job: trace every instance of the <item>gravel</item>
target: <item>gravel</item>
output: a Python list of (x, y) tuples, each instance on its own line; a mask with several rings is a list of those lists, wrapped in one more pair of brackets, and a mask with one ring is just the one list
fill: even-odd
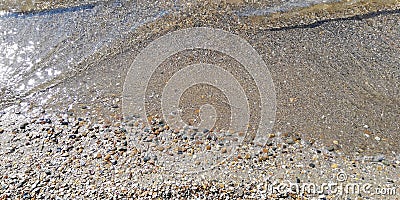
[[(112, 197), (125, 198), (225, 198), (271, 198), (275, 199), (293, 198), (302, 196), (271, 192), (275, 181), (289, 181), (293, 183), (310, 183), (321, 184), (325, 181), (329, 181), (339, 173), (346, 172), (347, 176), (346, 182), (372, 183), (388, 187), (399, 183), (398, 170), (400, 166), (400, 161), (380, 155), (373, 157), (369, 162), (367, 158), (350, 160), (338, 150), (332, 155), (329, 151), (323, 152), (314, 149), (323, 149), (323, 146), (308, 145), (302, 140), (294, 140), (290, 142), (279, 133), (270, 141), (273, 145), (266, 145), (261, 148), (250, 145), (241, 144), (228, 160), (221, 163), (218, 167), (194, 174), (182, 173), (165, 164), (166, 152), (161, 146), (168, 146), (169, 140), (165, 140), (164, 134), (175, 135), (174, 131), (167, 130), (155, 136), (153, 132), (145, 132), (142, 120), (138, 118), (133, 120), (137, 126), (128, 126), (128, 121), (108, 121), (86, 117), (77, 117), (72, 114), (61, 113), (48, 115), (50, 120), (43, 124), (40, 116), (48, 113), (31, 113), (29, 118), (23, 118), (11, 112), (6, 112), (0, 119), (1, 126), (5, 128), (1, 140), (1, 161), (0, 193), (2, 197), (15, 198), (61, 198), (108, 198)], [(165, 152), (157, 156), (146, 146), (142, 146), (135, 142), (141, 135), (152, 136), (157, 152)], [(178, 156), (187, 157), (201, 153), (180, 148), (172, 157)], [(212, 149), (221, 146), (219, 152), (222, 156), (229, 152), (229, 145), (220, 146), (217, 139), (217, 144), (209, 143)], [(187, 167), (182, 171), (189, 170), (191, 165), (204, 166), (206, 161), (198, 160), (196, 162), (180, 163)], [(29, 130), (16, 128), (19, 121), (30, 121), (26, 126)], [(326, 198), (336, 196), (330, 192), (318, 195)], [(188, 141), (182, 137), (177, 137), (177, 143)], [(71, 132), (76, 132), (77, 137), (70, 137)], [(15, 150), (4, 151), (8, 147)], [(384, 165), (375, 165), (384, 161)], [(67, 126), (62, 121), (69, 121)], [(218, 138), (219, 133), (212, 133)]]

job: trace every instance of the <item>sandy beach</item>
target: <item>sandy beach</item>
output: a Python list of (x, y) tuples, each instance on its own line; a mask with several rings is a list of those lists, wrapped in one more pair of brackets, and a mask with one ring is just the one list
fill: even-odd
[[(398, 199), (400, 191), (399, 121), (400, 113), (400, 42), (400, 4), (395, 1), (280, 2), (254, 4), (236, 1), (214, 3), (206, 2), (159, 2), (91, 1), (52, 5), (41, 2), (27, 8), (12, 4), (1, 5), (0, 26), (1, 69), (0, 138), (0, 199), (101, 199), (105, 198), (126, 199), (253, 199)], [(254, 137), (263, 139), (262, 143), (253, 142)]]

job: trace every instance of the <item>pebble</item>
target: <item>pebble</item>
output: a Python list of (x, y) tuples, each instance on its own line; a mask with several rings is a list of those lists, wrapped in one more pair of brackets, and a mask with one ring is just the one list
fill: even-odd
[(288, 138), (286, 142), (290, 145), (294, 144), (295, 143), (293, 139), (289, 138), (289, 140)]
[(335, 150), (334, 146), (331, 146), (327, 147), (327, 150), (331, 152)]
[(385, 158), (385, 156), (383, 155), (378, 155), (373, 157), (373, 162), (382, 162)]
[(119, 151), (126, 152), (127, 150), (128, 149), (124, 146), (122, 147), (121, 147), (117, 150)]
[(260, 158), (259, 160), (262, 161), (268, 160), (268, 158), (269, 156), (265, 154), (263, 154)]
[(227, 149), (228, 148), (224, 147), (222, 148), (221, 149), (222, 154), (223, 153), (227, 153)]
[(64, 157), (68, 157), (69, 155), (69, 153), (67, 152), (64, 153), (60, 156)]
[(20, 124), (20, 129), (26, 129), (26, 127), (30, 124), (28, 122), (24, 122)]
[(148, 162), (151, 158), (149, 156), (145, 156), (144, 158), (143, 156), (143, 161), (146, 162)]

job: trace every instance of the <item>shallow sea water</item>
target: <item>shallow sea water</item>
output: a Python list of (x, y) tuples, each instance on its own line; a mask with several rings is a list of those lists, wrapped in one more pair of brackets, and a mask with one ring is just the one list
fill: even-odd
[[(313, 138), (317, 138), (319, 134), (334, 128), (330, 124), (335, 124), (336, 128), (345, 127), (323, 140), (330, 142), (344, 135), (356, 135), (365, 127), (377, 123), (374, 131), (387, 136), (392, 143), (387, 145), (389, 148), (396, 144), (396, 132), (400, 127), (394, 123), (399, 110), (399, 68), (395, 66), (399, 59), (394, 56), (399, 50), (399, 45), (395, 41), (400, 34), (396, 26), (387, 28), (388, 23), (374, 22), (374, 16), (395, 16), (391, 19), (394, 23), (398, 17), (398, 6), (387, 12), (363, 11), (342, 15), (337, 10), (321, 9), (329, 13), (339, 13), (330, 19), (307, 13), (302, 16), (302, 11), (340, 1), (308, 0), (289, 0), (257, 3), (244, 3), (240, 1), (227, 1), (233, 5), (226, 10), (217, 6), (209, 13), (203, 10), (206, 16), (216, 14), (215, 21), (208, 18), (202, 21), (201, 13), (197, 16), (190, 16), (199, 8), (207, 8), (206, 4), (187, 1), (179, 2), (84, 1), (78, 3), (45, 5), (41, 4), (25, 6), (23, 2), (1, 7), (0, 16), (0, 108), (6, 111), (15, 110), (26, 112), (34, 106), (45, 107), (49, 110), (74, 111), (87, 115), (110, 116), (117, 117), (121, 115), (121, 109), (110, 109), (121, 103), (125, 77), (134, 58), (148, 43), (165, 33), (182, 27), (207, 26), (228, 30), (239, 35), (249, 41), (262, 56), (265, 61), (274, 65), (270, 69), (276, 82), (278, 97), (295, 104), (297, 96), (304, 96), (313, 106), (301, 104), (292, 109), (287, 109), (286, 102), (278, 101), (278, 114), (277, 127), (277, 131), (299, 132), (314, 131)], [(324, 90), (304, 90), (304, 87), (312, 87), (318, 83), (295, 81), (308, 70), (316, 70), (328, 77), (338, 78), (337, 82), (324, 85), (327, 92), (322, 97), (317, 93)], [(315, 109), (319, 118), (306, 115), (305, 121), (285, 119), (293, 112), (304, 113), (306, 109)], [(318, 58), (313, 57), (313, 53), (325, 59), (327, 68), (313, 68)], [(357, 110), (345, 110), (341, 107), (326, 108), (323, 106), (335, 105), (334, 101), (341, 102), (343, 97), (348, 104), (344, 108)], [(284, 57), (290, 65), (299, 63), (299, 71), (295, 72), (289, 67), (279, 68), (280, 64), (285, 63)], [(302, 36), (296, 37), (296, 28), (303, 28), (310, 33), (311, 37)], [(326, 42), (330, 49), (314, 50), (315, 42)], [(281, 13), (283, 21), (289, 19), (290, 27), (280, 23), (280, 18), (273, 18)], [(317, 28), (321, 36), (315, 34), (312, 28), (326, 22), (325, 27)], [(351, 7), (361, 1), (344, 1), (343, 5)], [(349, 94), (342, 97), (338, 89), (349, 88)], [(353, 66), (368, 65), (366, 69), (347, 70)], [(359, 24), (356, 17), (353, 22), (351, 16), (358, 16), (367, 19)], [(335, 24), (336, 19), (350, 20), (353, 24), (342, 22)], [(371, 149), (378, 148), (380, 153), (384, 148), (372, 143)], [(357, 34), (367, 42), (350, 37)], [(300, 75), (297, 77), (285, 77), (285, 73)], [(353, 45), (359, 45), (354, 52), (349, 51)], [(331, 63), (344, 63), (343, 68), (335, 65)], [(343, 142), (352, 143), (347, 137), (343, 137)], [(170, 27), (169, 22), (175, 23), (176, 28)], [(236, 24), (232, 25), (228, 23), (232, 18)], [(269, 35), (277, 40), (273, 41), (268, 40)], [(89, 105), (89, 111), (80, 109)], [(378, 100), (370, 104), (370, 98)], [(394, 1), (388, 1), (387, 5), (392, 5)], [(296, 44), (304, 45), (302, 50)], [(337, 52), (331, 51), (337, 45)], [(367, 84), (358, 85), (361, 80)], [(389, 67), (379, 66), (380, 62)], [(298, 87), (298, 91), (288, 87)], [(393, 149), (389, 149), (387, 153), (391, 154)], [(291, 80), (297, 84), (290, 85)], [(378, 55), (382, 50), (384, 55)], [(369, 112), (363, 113), (363, 108)], [(309, 59), (315, 59), (307, 63)]]

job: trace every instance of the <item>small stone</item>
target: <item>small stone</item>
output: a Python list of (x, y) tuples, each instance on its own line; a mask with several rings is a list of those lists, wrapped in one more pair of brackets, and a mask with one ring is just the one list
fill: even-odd
[(326, 149), (331, 152), (335, 150), (334, 146), (330, 146)]
[(24, 193), (23, 198), (24, 199), (31, 199), (31, 197), (29, 193)]
[(268, 149), (267, 148), (263, 148), (262, 151), (264, 153), (268, 153)]
[(163, 151), (164, 149), (164, 147), (162, 146), (158, 146), (155, 148), (159, 151)]
[(274, 138), (275, 136), (275, 134), (268, 134), (269, 139), (270, 138)]
[(207, 145), (206, 148), (206, 150), (211, 150), (211, 146), (209, 145)]
[(334, 163), (331, 165), (332, 170), (333, 169), (334, 169), (338, 168), (338, 164)]
[(251, 156), (248, 152), (245, 156), (245, 159), (250, 159), (251, 157)]
[(95, 157), (97, 159), (103, 158), (102, 157), (102, 156), (99, 152)]
[(197, 145), (203, 144), (204, 142), (200, 140), (198, 140), (194, 143)]
[(69, 155), (69, 153), (67, 152), (64, 153), (60, 156), (64, 157), (68, 157)]
[(380, 137), (376, 136), (375, 139), (376, 141), (380, 141), (382, 139)]
[(212, 139), (212, 135), (210, 134), (208, 134), (206, 138), (207, 140), (211, 140)]
[(24, 123), (20, 124), (20, 129), (26, 129), (26, 127), (30, 124), (27, 122), (22, 122)]
[(264, 161), (268, 159), (268, 155), (264, 154), (259, 158), (260, 161)]
[(143, 159), (144, 162), (148, 162), (151, 158), (149, 156), (145, 156)]
[(124, 146), (122, 147), (121, 147), (117, 150), (119, 151), (126, 152), (127, 150), (128, 149)]
[(374, 156), (373, 161), (374, 162), (382, 162), (385, 158), (385, 156), (383, 155), (376, 155), (378, 156)]
[(382, 163), (387, 166), (389, 166), (391, 163), (389, 161), (385, 160), (383, 160)]
[(244, 191), (243, 190), (239, 188), (237, 191), (237, 195), (240, 197), (243, 197), (244, 193)]
[(4, 133), (4, 129), (0, 128), (0, 134)]
[(334, 139), (333, 144), (338, 145), (339, 143), (336, 139), (335, 141)]
[(308, 165), (312, 168), (315, 168), (315, 164), (311, 163)]
[(104, 159), (105, 160), (109, 160), (111, 157), (111, 155), (109, 154), (107, 154)]
[(287, 143), (290, 145), (294, 144), (294, 140), (290, 138), (288, 140), (287, 138)]
[(228, 148), (224, 147), (222, 148), (221, 149), (222, 154), (223, 153), (227, 153), (227, 149)]

